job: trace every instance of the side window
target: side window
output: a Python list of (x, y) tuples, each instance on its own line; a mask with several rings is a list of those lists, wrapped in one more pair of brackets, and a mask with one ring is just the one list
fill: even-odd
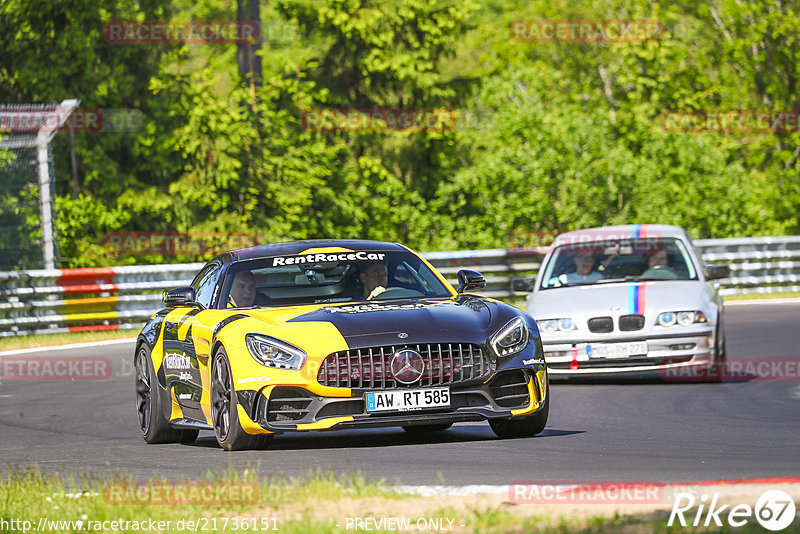
[(191, 285), (195, 289), (197, 302), (206, 308), (210, 307), (213, 297), (219, 271), (220, 265), (216, 263), (205, 266), (195, 278)]

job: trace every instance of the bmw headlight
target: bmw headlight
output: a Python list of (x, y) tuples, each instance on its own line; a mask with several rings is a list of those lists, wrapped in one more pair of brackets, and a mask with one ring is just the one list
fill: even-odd
[(676, 312), (662, 312), (657, 318), (657, 323), (662, 326), (668, 327), (677, 324), (683, 326), (688, 326), (697, 323), (705, 323), (709, 321), (701, 311), (678, 311)]
[(551, 333), (558, 331), (569, 332), (576, 329), (576, 326), (574, 320), (570, 318), (560, 318), (558, 319), (553, 319), (537, 320), (537, 325), (539, 328), (540, 332)]
[(525, 320), (521, 317), (516, 317), (510, 321), (493, 336), (490, 343), (498, 356), (507, 356), (520, 351), (528, 344), (528, 329)]
[(305, 362), (307, 357), (306, 353), (302, 350), (296, 347), (266, 335), (260, 334), (247, 334), (245, 339), (248, 350), (255, 360), (263, 365), (274, 368), (283, 369), (297, 370), (301, 369)]
[(657, 321), (660, 326), (671, 326), (676, 324), (676, 318), (675, 313), (671, 312), (665, 312), (658, 315)]
[(559, 320), (559, 325), (558, 323), (559, 330), (564, 332), (568, 332), (575, 329), (575, 325), (574, 321), (570, 318), (563, 318)]
[(541, 332), (550, 333), (554, 332), (558, 330), (558, 320), (546, 319), (548, 320), (538, 320), (537, 324)]

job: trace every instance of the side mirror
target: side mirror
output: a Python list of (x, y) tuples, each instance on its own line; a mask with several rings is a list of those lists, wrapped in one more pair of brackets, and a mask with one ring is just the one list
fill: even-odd
[(196, 294), (194, 288), (190, 287), (184, 287), (165, 292), (163, 293), (162, 298), (163, 303), (168, 307), (174, 307), (194, 304)]
[(532, 291), (533, 287), (533, 280), (529, 278), (512, 278), (511, 285), (512, 291), (517, 292), (528, 292)]
[(707, 268), (706, 278), (709, 280), (713, 280), (726, 278), (730, 277), (730, 267), (727, 265), (712, 265)]
[(486, 285), (485, 277), (480, 273), (476, 271), (468, 269), (462, 269), (458, 271), (457, 275), (459, 286), (458, 293), (462, 293), (478, 289), (483, 289)]

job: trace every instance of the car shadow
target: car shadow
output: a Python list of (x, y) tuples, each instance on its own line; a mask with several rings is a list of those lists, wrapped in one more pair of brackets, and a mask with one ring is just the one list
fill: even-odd
[[(318, 432), (289, 433), (277, 436), (265, 447), (270, 450), (303, 450), (310, 449), (317, 450), (332, 449), (381, 448), (403, 446), (497, 441), (501, 440), (491, 430), (488, 424), (461, 424), (444, 431), (413, 434), (398, 428), (360, 429)], [(510, 438), (515, 439), (537, 439), (558, 437), (584, 433), (584, 430), (547, 429), (532, 438)], [(214, 436), (199, 437), (194, 443), (182, 444), (187, 447), (204, 448), (219, 448)]]
[(675, 385), (698, 384), (735, 383), (743, 383), (751, 381), (759, 377), (753, 374), (743, 373), (732, 374), (730, 373), (724, 376), (721, 381), (714, 381), (705, 376), (646, 377), (571, 377), (567, 379), (555, 379), (551, 378), (551, 386), (557, 389), (567, 385), (625, 385), (629, 386), (638, 385)]

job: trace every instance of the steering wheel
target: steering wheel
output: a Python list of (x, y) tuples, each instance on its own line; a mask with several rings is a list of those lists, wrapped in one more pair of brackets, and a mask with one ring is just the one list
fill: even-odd
[(399, 287), (390, 287), (373, 298), (367, 300), (376, 300), (384, 298), (417, 297), (423, 296), (423, 293), (415, 290)]
[(678, 275), (671, 267), (664, 265), (656, 265), (645, 270), (642, 276), (652, 276), (659, 277), (663, 279), (677, 279)]

